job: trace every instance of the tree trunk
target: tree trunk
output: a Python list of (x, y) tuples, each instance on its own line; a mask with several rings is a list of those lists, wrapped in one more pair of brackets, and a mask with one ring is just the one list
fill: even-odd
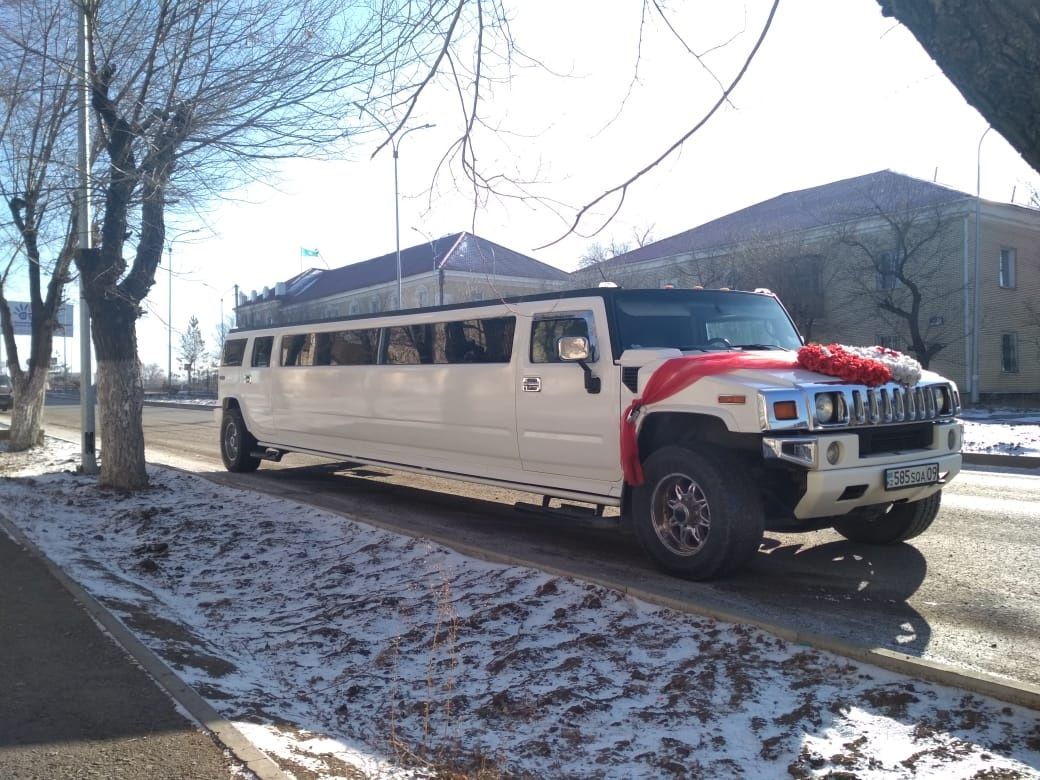
[(13, 451), (24, 451), (42, 444), (42, 428), (44, 416), (44, 406), (53, 340), (53, 335), (46, 317), (34, 319), (28, 370), (11, 370), (13, 403), (9, 449)]
[(1040, 19), (1035, 0), (877, 0), (885, 16), (893, 16), (910, 31), (963, 96), (1023, 157), (1035, 169), (1040, 170), (1040, 92), (1035, 87), (1035, 78), (1040, 66)]
[(42, 444), (42, 427), (47, 377), (47, 371), (38, 369), (23, 373), (19, 379), (12, 378), (13, 402), (9, 447), (9, 451), (24, 451)]
[(106, 316), (93, 319), (93, 337), (98, 363), (98, 418), (102, 452), (100, 460), (100, 485), (129, 491), (140, 490), (149, 486), (144, 456), (143, 414), (143, 393), (137, 356), (136, 319), (130, 314), (132, 306), (109, 305)]

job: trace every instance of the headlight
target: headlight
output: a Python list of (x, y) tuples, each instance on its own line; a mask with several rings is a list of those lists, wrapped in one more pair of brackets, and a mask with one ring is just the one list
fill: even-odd
[(817, 420), (821, 423), (830, 423), (835, 421), (837, 410), (837, 406), (833, 394), (827, 393), (821, 393), (816, 395), (815, 400), (815, 411)]
[(946, 396), (942, 387), (940, 386), (934, 386), (932, 389), (937, 413), (941, 415), (949, 413), (949, 409), (946, 403)]

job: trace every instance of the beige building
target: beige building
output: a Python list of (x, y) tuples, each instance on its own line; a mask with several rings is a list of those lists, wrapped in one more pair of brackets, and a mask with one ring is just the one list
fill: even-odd
[(808, 340), (862, 345), (879, 343), (908, 353), (958, 382), (965, 402), (1036, 402), (1040, 393), (1040, 210), (979, 199), (969, 194), (885, 170), (876, 173), (785, 194), (574, 273), (573, 285), (579, 287), (609, 280), (625, 286), (693, 286), (773, 289), (780, 296)]
[(472, 234), (463, 232), (400, 250), (402, 306), (397, 306), (398, 290), (397, 252), (333, 269), (309, 269), (283, 282), (240, 296), (236, 310), (236, 326), (240, 328), (294, 323), (392, 310), (425, 307), (540, 293), (569, 287), (570, 277), (566, 272)]

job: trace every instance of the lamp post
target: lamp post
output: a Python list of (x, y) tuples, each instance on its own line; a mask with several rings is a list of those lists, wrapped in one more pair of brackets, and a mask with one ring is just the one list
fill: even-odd
[[(77, 134), (79, 181), (76, 207), (77, 211), (78, 251), (84, 255), (92, 251), (90, 167), (89, 94), (90, 33), (87, 3), (80, 5), (77, 38), (77, 68), (79, 76), (77, 110)], [(88, 302), (81, 277), (80, 286), (80, 377), (81, 473), (92, 475), (99, 473), (96, 455), (95, 429), (94, 388), (92, 382), (91, 343), (91, 322)]]
[(398, 309), (403, 308), (403, 293), (402, 272), (400, 240), (399, 199), (398, 176), (398, 161), (400, 144), (406, 135), (416, 130), (431, 128), (435, 125), (427, 123), (404, 131), (395, 139), (391, 139), (394, 164), (395, 210), (396, 263), (398, 297), (397, 304)]
[(168, 393), (172, 394), (173, 388), (172, 361), (172, 265), (173, 249), (172, 242), (167, 245), (168, 261), (168, 319), (167, 323), (168, 335), (168, 370), (167, 375)]
[(975, 218), (974, 284), (973, 289), (972, 324), (971, 379), (971, 403), (978, 404), (980, 395), (979, 386), (980, 363), (979, 358), (980, 335), (979, 331), (981, 324), (980, 308), (981, 304), (980, 255), (981, 215), (981, 147), (984, 139), (992, 127), (987, 127), (979, 139), (977, 150), (977, 184)]
[(367, 112), (383, 129), (388, 135), (392, 150), (394, 165), (395, 230), (396, 256), (397, 300), (397, 309), (403, 308), (403, 292), (400, 239), (399, 198), (398, 169), (399, 147), (405, 136), (414, 131), (419, 130), (433, 128), (434, 124), (430, 123), (407, 129), (396, 136), (381, 119), (360, 103), (354, 103), (361, 112)]

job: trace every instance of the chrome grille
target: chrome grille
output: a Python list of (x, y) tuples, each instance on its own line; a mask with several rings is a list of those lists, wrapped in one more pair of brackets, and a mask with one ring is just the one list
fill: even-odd
[[(891, 383), (878, 387), (829, 385), (814, 386), (811, 391), (811, 401), (819, 392), (837, 394), (838, 418), (835, 422), (822, 424), (817, 421), (815, 427), (829, 429), (862, 426), (872, 426), (929, 421), (942, 418), (952, 418), (959, 410), (959, 399), (951, 384), (945, 383), (908, 387), (895, 383)], [(934, 390), (937, 386), (941, 390), (942, 400), (937, 404)]]

